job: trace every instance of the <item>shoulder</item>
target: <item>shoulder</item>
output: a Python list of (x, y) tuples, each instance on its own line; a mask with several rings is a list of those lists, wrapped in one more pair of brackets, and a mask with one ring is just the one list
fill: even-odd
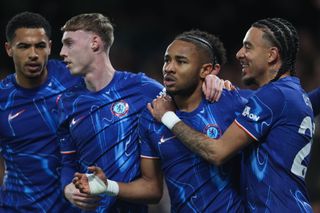
[(117, 72), (121, 75), (122, 75), (122, 78), (131, 79), (129, 80), (134, 80), (142, 85), (150, 84), (157, 85), (159, 87), (163, 87), (159, 82), (154, 79), (153, 79), (145, 74), (146, 73), (141, 72), (133, 73), (134, 72), (122, 71)]
[(118, 75), (116, 84), (121, 85), (121, 87), (124, 87), (134, 89), (137, 94), (148, 99), (152, 98), (153, 99), (154, 98), (162, 92), (164, 88), (159, 82), (149, 77), (144, 73), (141, 72), (137, 73), (133, 73), (125, 71), (117, 71), (117, 75)]
[(231, 91), (224, 89), (221, 95), (221, 102), (222, 102), (226, 105), (230, 104), (234, 104), (242, 106), (247, 103), (247, 98), (242, 96), (242, 94), (238, 91), (240, 90), (233, 90)]
[(277, 83), (272, 82), (262, 87), (256, 91), (253, 96), (260, 97), (258, 98), (267, 101), (273, 101), (271, 102), (277, 101), (275, 102), (283, 101), (285, 98), (285, 92), (283, 87)]
[(8, 75), (3, 79), (0, 81), (0, 91), (7, 90), (15, 87), (14, 80), (14, 74), (10, 74)]

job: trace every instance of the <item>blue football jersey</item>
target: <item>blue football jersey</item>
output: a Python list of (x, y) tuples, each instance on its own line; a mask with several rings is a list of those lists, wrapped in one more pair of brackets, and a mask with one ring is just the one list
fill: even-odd
[[(87, 167), (93, 165), (101, 167), (109, 179), (117, 181), (124, 182), (129, 182), (137, 178), (140, 174), (140, 153), (138, 141), (138, 133), (137, 129), (139, 116), (146, 107), (147, 103), (152, 101), (163, 89), (162, 85), (141, 73), (137, 74), (121, 71), (117, 71), (112, 80), (106, 87), (97, 92), (91, 92), (86, 89), (84, 81), (71, 89), (59, 97), (60, 119), (61, 124), (58, 133), (60, 139), (61, 151), (63, 157), (62, 180), (63, 186), (70, 183), (75, 172), (87, 173)], [(96, 211), (101, 212), (146, 212), (146, 205), (131, 204), (118, 200), (114, 197), (104, 196), (101, 207)]]
[(286, 77), (277, 81), (269, 83), (261, 88), (251, 96), (241, 115), (236, 120), (237, 124), (255, 140), (250, 146), (245, 149), (243, 162), (242, 175), (247, 210), (251, 212), (312, 212), (306, 189), (305, 180), (306, 171), (310, 160), (311, 141), (314, 130), (314, 120), (312, 107), (308, 97), (301, 87), (298, 79), (294, 77)]
[(54, 60), (49, 60), (47, 67), (48, 69), (48, 79), (42, 86), (32, 89), (25, 89), (20, 87), (16, 82), (14, 74), (8, 76), (0, 82), (0, 146), (1, 153), (5, 161), (6, 168), (4, 182), (0, 189), (0, 212), (63, 212), (65, 211), (72, 212), (71, 205), (65, 200), (61, 190), (60, 179), (61, 157), (57, 141), (56, 132), (58, 122), (57, 111), (56, 97), (77, 81), (78, 79), (71, 76), (64, 63)]
[[(141, 158), (149, 158), (160, 159), (162, 169), (167, 185), (171, 201), (171, 212), (243, 212), (243, 207), (242, 200), (239, 194), (239, 187), (240, 161), (237, 156), (229, 162), (219, 167), (213, 165), (206, 161), (183, 145), (168, 128), (154, 119), (147, 110), (141, 118), (139, 124), (139, 134), (141, 138)], [(210, 103), (203, 99), (199, 106), (193, 112), (187, 112), (177, 111), (176, 114), (188, 125), (196, 130), (201, 132), (212, 138), (219, 138), (236, 117), (242, 110), (244, 106), (244, 99), (241, 98), (237, 91), (223, 91), (220, 101), (215, 103)]]

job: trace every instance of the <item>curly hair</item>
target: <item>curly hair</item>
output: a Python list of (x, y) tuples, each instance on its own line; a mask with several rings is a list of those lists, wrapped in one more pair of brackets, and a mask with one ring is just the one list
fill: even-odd
[(226, 51), (222, 42), (218, 37), (214, 35), (207, 32), (196, 29), (196, 30), (187, 31), (180, 34), (175, 37), (176, 40), (181, 40), (193, 43), (195, 45), (200, 48), (204, 49), (208, 51), (210, 60), (213, 64), (213, 65), (218, 64), (222, 65), (226, 63)]
[(6, 27), (6, 38), (8, 42), (10, 42), (14, 39), (16, 30), (20, 28), (42, 28), (46, 31), (45, 32), (49, 39), (50, 39), (51, 35), (51, 26), (47, 20), (41, 15), (40, 14), (26, 11), (16, 15), (10, 19)]

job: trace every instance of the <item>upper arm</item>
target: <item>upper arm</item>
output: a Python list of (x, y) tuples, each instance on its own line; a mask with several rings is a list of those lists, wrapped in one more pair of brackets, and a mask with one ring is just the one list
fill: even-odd
[(70, 183), (72, 179), (75, 172), (78, 171), (78, 165), (77, 161), (76, 148), (74, 144), (71, 136), (68, 131), (67, 125), (65, 124), (64, 124), (59, 127), (57, 135), (58, 137), (57, 141), (59, 145), (60, 149), (61, 157), (62, 164), (61, 162), (61, 179), (62, 187)]
[(128, 200), (132, 202), (145, 203), (158, 203), (162, 197), (163, 191), (163, 177), (160, 166), (160, 160), (156, 159), (141, 158), (141, 177), (129, 183), (120, 183), (118, 182), (120, 189), (118, 197), (122, 199)]
[(163, 176), (160, 164), (160, 160), (159, 159), (149, 158), (141, 158), (141, 174), (142, 178), (148, 181), (152, 181), (158, 189), (162, 189)]

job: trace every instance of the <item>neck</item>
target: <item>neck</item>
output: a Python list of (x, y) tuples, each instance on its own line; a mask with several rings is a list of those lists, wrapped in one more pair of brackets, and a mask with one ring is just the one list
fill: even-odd
[(46, 70), (42, 72), (40, 76), (33, 78), (25, 78), (25, 79), (20, 77), (20, 76), (16, 74), (15, 77), (17, 84), (21, 87), (28, 89), (36, 88), (44, 84), (47, 79), (48, 75), (47, 70)]
[(198, 88), (190, 95), (177, 95), (173, 96), (173, 98), (177, 107), (180, 111), (188, 112), (192, 112), (193, 111), (198, 107), (201, 102), (202, 98), (202, 93), (201, 88), (202, 87)]
[(86, 84), (87, 90), (95, 92), (99, 91), (108, 85), (111, 81), (114, 75), (115, 71), (115, 70), (111, 64), (109, 58), (105, 58), (104, 60), (96, 61), (89, 69), (91, 70), (85, 75), (84, 79)]
[[(273, 80), (274, 80), (277, 75), (278, 72), (277, 71), (273, 71), (266, 79), (265, 77), (265, 80), (260, 82), (259, 85), (259, 87), (261, 87), (266, 84), (267, 84)], [(281, 75), (280, 75), (279, 79), (289, 76), (290, 76), (290, 71), (288, 71), (286, 72)]]

